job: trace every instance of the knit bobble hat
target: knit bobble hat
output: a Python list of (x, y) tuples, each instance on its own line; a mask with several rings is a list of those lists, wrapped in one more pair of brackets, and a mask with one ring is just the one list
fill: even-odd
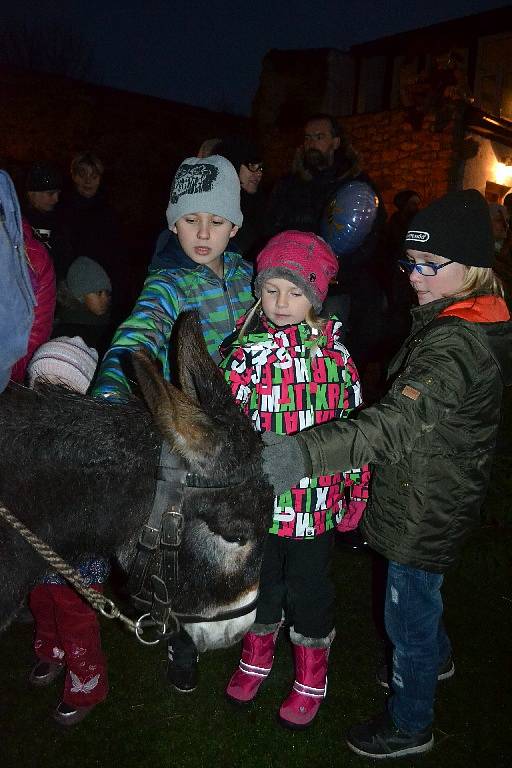
[(62, 177), (58, 169), (50, 163), (44, 162), (37, 162), (31, 166), (27, 174), (25, 185), (26, 191), (47, 191), (60, 190), (62, 186)]
[(482, 195), (475, 188), (448, 193), (417, 213), (412, 220), (405, 239), (405, 248), (434, 254), (467, 266), (492, 267), (494, 256), (494, 238), (488, 204)]
[(169, 229), (173, 228), (177, 220), (184, 215), (195, 213), (206, 213), (222, 217), (238, 226), (242, 225), (243, 217), (240, 207), (240, 183), (238, 175), (232, 164), (224, 157), (213, 155), (206, 158), (188, 158), (181, 164), (176, 173), (172, 184), (169, 203), (166, 213)]
[(112, 287), (110, 279), (108, 275), (101, 265), (87, 257), (78, 257), (71, 265), (68, 271), (66, 280), (68, 288), (71, 293), (76, 299), (80, 299), (84, 296), (89, 293), (101, 291), (111, 291)]
[(326, 297), (330, 281), (338, 272), (338, 261), (328, 244), (320, 237), (312, 233), (292, 230), (280, 233), (270, 240), (257, 257), (257, 276), (255, 282), (255, 294), (259, 299), (263, 283), (273, 277), (286, 279), (301, 289), (306, 297), (311, 303), (315, 312), (319, 312)]
[(87, 346), (81, 337), (58, 337), (40, 346), (34, 354), (27, 368), (27, 373), (30, 387), (33, 387), (35, 380), (40, 378), (49, 382), (63, 385), (74, 391), (85, 394), (93, 378), (98, 361), (98, 354), (96, 350)]

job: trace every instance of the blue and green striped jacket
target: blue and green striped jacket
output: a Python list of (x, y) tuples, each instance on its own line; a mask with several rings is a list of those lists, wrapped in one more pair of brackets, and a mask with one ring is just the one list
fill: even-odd
[(216, 362), (220, 362), (219, 345), (233, 331), (237, 319), (247, 311), (254, 301), (251, 291), (252, 265), (242, 259), (238, 253), (224, 252), (224, 278), (220, 278), (208, 267), (197, 265), (190, 259), (189, 265), (151, 271), (146, 279), (141, 293), (131, 314), (117, 329), (110, 347), (103, 360), (92, 392), (93, 396), (106, 396), (121, 399), (130, 394), (130, 386), (121, 367), (121, 358), (128, 352), (143, 348), (161, 363), (165, 379), (170, 380), (168, 350), (172, 328), (180, 312), (188, 310), (198, 310), (203, 332), (209, 353)]

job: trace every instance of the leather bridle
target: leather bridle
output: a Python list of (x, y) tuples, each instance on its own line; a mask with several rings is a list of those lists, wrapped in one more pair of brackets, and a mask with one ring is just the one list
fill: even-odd
[[(219, 612), (212, 616), (180, 613), (172, 610), (171, 585), (177, 585), (179, 574), (178, 556), (184, 529), (184, 516), (182, 510), (185, 499), (195, 492), (231, 489), (242, 485), (246, 480), (229, 484), (219, 484), (216, 480), (192, 473), (187, 468), (183, 459), (176, 453), (172, 452), (165, 440), (162, 444), (156, 475), (156, 485), (152, 508), (147, 522), (142, 529), (137, 545), (137, 552), (129, 574), (128, 589), (131, 598), (137, 606), (150, 609), (137, 622), (140, 631), (136, 630), (138, 639), (145, 644), (153, 644), (178, 632), (182, 623), (216, 622), (239, 617), (247, 614), (256, 608), (257, 599), (239, 608)], [(141, 633), (149, 626), (157, 626), (158, 639), (153, 641), (144, 640)]]

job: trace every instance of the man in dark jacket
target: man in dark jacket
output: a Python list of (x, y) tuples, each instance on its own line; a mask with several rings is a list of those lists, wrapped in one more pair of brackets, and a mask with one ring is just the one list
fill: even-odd
[(290, 229), (320, 233), (320, 226), (323, 213), (339, 185), (347, 175), (351, 177), (360, 171), (356, 166), (356, 157), (348, 143), (343, 136), (343, 145), (339, 126), (332, 116), (320, 114), (307, 119), (304, 129), (304, 141), (297, 151), (291, 173), (282, 178), (276, 185), (271, 196), (267, 217), (266, 227), (268, 235), (272, 236), (282, 231)]
[[(333, 248), (339, 259), (340, 267), (337, 282), (331, 286), (324, 310), (336, 314), (348, 328), (347, 345), (362, 374), (367, 363), (378, 360), (381, 347), (380, 341), (384, 330), (384, 293), (379, 283), (379, 251), (386, 215), (384, 207), (374, 183), (361, 169), (356, 153), (334, 118), (326, 113), (311, 116), (305, 123), (303, 144), (297, 152), (292, 172), (279, 181), (272, 193), (268, 210), (266, 228), (270, 236), (287, 229), (315, 232), (323, 236)], [(325, 221), (329, 207), (341, 192), (349, 192), (355, 182), (366, 189), (375, 202), (375, 211), (370, 223), (363, 216), (350, 213), (351, 240), (342, 250), (325, 233)]]
[(380, 683), (392, 689), (386, 713), (371, 721), (354, 727), (348, 732), (347, 745), (358, 754), (376, 758), (388, 758), (425, 752), (433, 746), (432, 724), (436, 683), (454, 674), (450, 643), (441, 619), (443, 608), (441, 593), (444, 572), (454, 562), (465, 536), (479, 524), (481, 506), (486, 493), (499, 424), (503, 386), (512, 384), (512, 325), (501, 285), (492, 270), (494, 243), (488, 206), (476, 189), (447, 194), (416, 215), (406, 236), (407, 258), (402, 264), (417, 295), (419, 306), (413, 310), (412, 332), (392, 364), (389, 393), (378, 403), (362, 411), (355, 419), (323, 425), (291, 437), (274, 436), (264, 455), (265, 468), (278, 494), (309, 473), (327, 474), (372, 461), (374, 470), (370, 500), (362, 527), (369, 544), (389, 561), (385, 611), (386, 630), (394, 648), (392, 671), (379, 675)]

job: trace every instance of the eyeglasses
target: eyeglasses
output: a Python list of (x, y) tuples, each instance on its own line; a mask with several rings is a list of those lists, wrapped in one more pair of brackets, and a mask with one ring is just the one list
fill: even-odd
[(264, 168), (262, 163), (246, 163), (246, 167), (248, 168), (250, 172), (255, 173), (259, 172), (263, 172)]
[(436, 264), (431, 262), (425, 263), (417, 263), (408, 259), (398, 260), (401, 271), (410, 275), (415, 270), (420, 274), (424, 276), (435, 276), (439, 270), (452, 263), (452, 260), (446, 262), (442, 264)]

